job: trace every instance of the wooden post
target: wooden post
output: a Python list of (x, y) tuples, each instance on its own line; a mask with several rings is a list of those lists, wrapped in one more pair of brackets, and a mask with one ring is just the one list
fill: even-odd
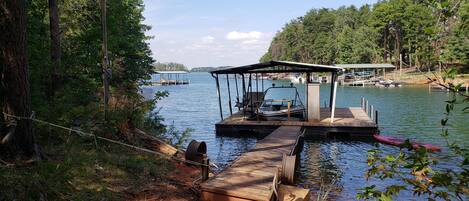
[(375, 112), (375, 116), (374, 119), (377, 126), (378, 124), (378, 110), (376, 110)]
[(209, 176), (209, 160), (206, 154), (204, 154), (203, 157), (203, 162), (201, 162), (205, 165), (200, 167), (202, 167), (202, 181), (204, 181), (208, 180)]
[(368, 116), (369, 115), (368, 112), (368, 100), (366, 100), (365, 103), (365, 112)]
[(374, 109), (373, 105), (370, 105), (370, 119), (373, 120), (374, 112), (373, 113)]
[(336, 79), (334, 79), (333, 88), (333, 98), (331, 112), (331, 122), (329, 123), (333, 123), (335, 114), (336, 99), (336, 95), (337, 83)]
[(218, 74), (216, 74), (216, 78), (215, 76), (216, 82), (217, 92), (219, 105), (219, 109), (220, 113), (221, 121), (223, 121), (223, 117), (222, 108), (221, 101), (220, 86), (218, 76)]
[(288, 115), (287, 113), (288, 117), (288, 121), (290, 121), (291, 113), (290, 115), (291, 109), (290, 110), (291, 106), (291, 101), (288, 101), (287, 103)]
[(228, 95), (229, 107), (230, 115), (232, 115), (232, 111), (231, 96), (230, 87), (229, 80), (229, 76), (230, 75), (226, 74), (227, 83), (228, 91)]
[(365, 99), (363, 96), (361, 99), (361, 108), (364, 109), (365, 105)]
[(108, 113), (109, 91), (109, 73), (108, 64), (109, 62), (108, 57), (107, 36), (107, 30), (106, 11), (107, 5), (106, 0), (100, 0), (101, 5), (101, 11), (102, 33), (103, 40), (102, 49), (103, 56), (102, 63), (102, 73), (103, 85), (104, 107), (104, 115), (106, 121), (107, 119)]

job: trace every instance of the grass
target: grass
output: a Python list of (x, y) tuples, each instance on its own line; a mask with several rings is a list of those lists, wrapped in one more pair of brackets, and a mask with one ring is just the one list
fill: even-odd
[(0, 165), (0, 200), (100, 200), (125, 200), (142, 190), (146, 184), (165, 180), (174, 167), (173, 163), (164, 158), (160, 158), (154, 155), (142, 154), (121, 146), (100, 141), (96, 144), (94, 139), (86, 139), (66, 133), (42, 132), (39, 135), (39, 141), (49, 159), (30, 166), (22, 166), (11, 167)]
[[(398, 70), (391, 72), (386, 72), (386, 77), (389, 79), (395, 79), (405, 81), (408, 83), (413, 84), (424, 84), (428, 82), (428, 77), (432, 78), (434, 77), (434, 73), (439, 76), (441, 74), (437, 72), (432, 72), (424, 71), (421, 72), (417, 71), (412, 71), (406, 72), (405, 73), (404, 68), (402, 74)], [(460, 82), (469, 82), (469, 74), (458, 74), (456, 77), (455, 81), (459, 83)]]

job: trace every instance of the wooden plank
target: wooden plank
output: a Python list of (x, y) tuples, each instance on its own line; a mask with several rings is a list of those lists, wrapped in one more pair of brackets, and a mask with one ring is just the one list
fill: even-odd
[(272, 181), (276, 172), (281, 165), (282, 157), (284, 153), (289, 154), (294, 147), (296, 140), (301, 133), (301, 126), (281, 126), (266, 137), (258, 142), (255, 147), (241, 156), (232, 163), (232, 165), (214, 177), (201, 184), (202, 192), (206, 192), (201, 198), (205, 200), (204, 195), (209, 196), (214, 196), (223, 200), (218, 196), (225, 195), (225, 196), (252, 200), (269, 200), (272, 196)]
[(285, 201), (306, 201), (310, 200), (310, 191), (309, 189), (305, 189), (293, 186), (279, 184), (278, 196), (278, 200)]
[(228, 196), (220, 194), (209, 192), (203, 191), (201, 194), (201, 200), (204, 201), (251, 201), (251, 200), (235, 197), (232, 196)]
[(308, 121), (308, 122), (300, 120), (284, 121), (259, 121), (245, 120), (242, 115), (242, 112), (238, 112), (223, 121), (218, 123), (219, 125), (248, 126), (307, 126), (312, 127), (316, 126), (339, 127), (378, 127), (368, 116), (364, 110), (360, 107), (351, 107), (349, 108), (336, 108), (335, 117), (334, 123), (330, 123), (330, 108), (321, 108), (321, 115), (322, 119), (319, 121)]

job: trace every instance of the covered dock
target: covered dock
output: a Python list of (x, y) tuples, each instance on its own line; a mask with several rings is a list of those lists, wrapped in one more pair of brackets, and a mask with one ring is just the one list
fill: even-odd
[[(303, 137), (351, 137), (370, 138), (378, 131), (377, 122), (377, 112), (373, 113), (373, 106), (369, 106), (368, 101), (362, 98), (360, 107), (336, 108), (337, 75), (344, 70), (340, 67), (284, 61), (272, 61), (268, 62), (236, 67), (229, 67), (212, 71), (211, 73), (216, 82), (221, 121), (216, 124), (216, 134), (220, 135), (265, 137), (257, 142), (255, 147), (242, 155), (223, 171), (204, 181), (201, 185), (201, 200), (208, 201), (233, 200), (245, 201), (252, 200), (311, 200), (310, 190), (301, 188), (295, 186), (296, 171), (299, 166), (299, 153), (303, 150)], [(287, 117), (270, 120), (259, 118), (259, 109), (265, 98), (264, 73), (299, 73), (306, 76), (305, 91), (306, 106), (301, 116), (293, 117), (290, 113), (291, 100), (286, 99), (268, 100), (272, 102), (288, 102), (288, 108)], [(331, 88), (328, 106), (320, 108), (320, 83), (314, 83), (311, 74), (315, 72), (324, 72), (331, 73)], [(222, 100), (220, 90), (220, 80), (221, 76), (226, 76), (227, 97), (230, 116), (225, 118), (223, 114)], [(235, 92), (233, 92), (234, 99), (231, 98), (231, 92), (229, 75), (234, 77)], [(238, 111), (233, 111), (236, 107)]]
[(187, 76), (188, 73), (185, 71), (156, 71), (155, 73), (159, 75), (159, 80), (151, 82), (153, 83), (151, 84), (158, 85), (180, 85), (189, 84), (190, 81), (189, 80)]
[[(268, 61), (270, 62), (260, 63), (237, 67), (229, 67), (210, 71), (216, 82), (220, 115), (220, 121), (215, 126), (217, 135), (241, 136), (252, 135), (266, 135), (281, 126), (301, 126), (305, 128), (305, 133), (306, 137), (325, 137), (329, 136), (340, 137), (347, 137), (363, 139), (371, 139), (373, 134), (378, 133), (378, 117), (377, 113), (368, 102), (364, 100), (360, 103), (357, 102), (357, 107), (341, 108), (336, 108), (336, 94), (338, 82), (338, 75), (345, 70), (339, 66), (334, 66), (284, 61)], [(264, 100), (264, 89), (265, 89), (263, 77), (265, 73), (298, 73), (302, 74), (306, 77), (305, 88), (305, 106), (303, 118), (290, 117), (290, 113), (287, 118), (272, 120), (267, 120), (259, 118), (258, 112), (260, 106)], [(329, 104), (321, 108), (320, 97), (320, 83), (313, 83), (311, 74), (317, 72), (323, 72), (330, 73), (331, 79), (329, 97)], [(220, 95), (220, 78), (223, 76), (234, 76), (234, 83), (230, 83), (230, 79), (226, 79), (226, 83), (228, 92), (228, 97), (224, 97), (223, 99), (228, 102), (228, 108), (230, 116), (224, 117), (222, 99)], [(229, 86), (235, 84), (235, 90), (233, 93)]]
[(335, 64), (335, 66), (340, 67), (344, 69), (343, 75), (339, 77), (340, 83), (344, 85), (359, 86), (374, 85), (376, 81), (381, 80), (387, 80), (386, 74), (386, 70), (393, 69), (397, 68), (393, 64), (382, 63), (380, 64)]

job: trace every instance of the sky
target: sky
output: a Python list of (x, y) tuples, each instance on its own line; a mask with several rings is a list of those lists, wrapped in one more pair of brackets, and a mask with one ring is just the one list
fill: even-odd
[(145, 34), (154, 37), (148, 41), (153, 54), (154, 59), (159, 62), (175, 62), (184, 64), (188, 67), (239, 66), (258, 62), (260, 57), (267, 51), (273, 36), (287, 23), (293, 19), (304, 15), (308, 11), (314, 8), (337, 8), (341, 6), (354, 5), (358, 7), (365, 4), (373, 4), (377, 0), (333, 0), (232, 0), (144, 0), (145, 9), (143, 14), (145, 18), (143, 23), (153, 28)]

